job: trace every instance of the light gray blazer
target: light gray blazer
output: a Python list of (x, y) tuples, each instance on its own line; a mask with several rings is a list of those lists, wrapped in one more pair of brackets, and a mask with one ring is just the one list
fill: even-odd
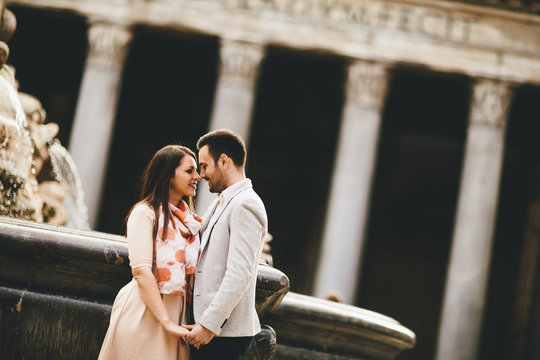
[[(258, 263), (267, 230), (267, 216), (263, 202), (252, 188), (251, 181), (247, 179), (229, 201), (225, 202), (214, 224), (209, 224), (210, 218), (219, 203), (217, 199), (211, 204), (205, 215), (201, 231), (201, 252), (196, 274), (193, 295), (193, 310), (194, 320), (219, 336), (229, 337), (252, 336), (260, 332), (260, 324), (255, 308), (255, 292)], [(202, 233), (210, 231), (207, 242), (203, 238)]]

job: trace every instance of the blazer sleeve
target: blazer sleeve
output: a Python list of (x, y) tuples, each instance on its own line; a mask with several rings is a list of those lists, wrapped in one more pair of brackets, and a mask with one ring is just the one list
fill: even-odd
[(248, 289), (254, 273), (257, 269), (259, 253), (262, 248), (264, 235), (266, 231), (266, 213), (258, 202), (251, 199), (236, 206), (232, 211), (229, 219), (230, 223), (230, 238), (226, 271), (222, 282), (212, 301), (199, 319), (199, 323), (217, 335), (221, 332), (221, 327), (245, 294)]

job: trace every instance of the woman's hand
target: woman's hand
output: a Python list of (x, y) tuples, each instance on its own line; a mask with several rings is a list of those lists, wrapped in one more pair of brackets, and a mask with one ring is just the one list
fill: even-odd
[(164, 325), (164, 328), (168, 335), (169, 335), (179, 340), (190, 332), (189, 330), (179, 325), (178, 325), (171, 322)]

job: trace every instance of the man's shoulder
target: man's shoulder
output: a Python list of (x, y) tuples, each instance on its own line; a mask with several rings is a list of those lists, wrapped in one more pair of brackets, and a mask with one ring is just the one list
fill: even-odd
[(238, 184), (238, 191), (230, 201), (227, 207), (229, 216), (235, 216), (231, 214), (238, 214), (244, 211), (247, 211), (254, 214), (259, 218), (264, 220), (266, 223), (266, 210), (264, 204), (262, 200), (253, 188), (252, 184), (250, 179), (246, 179)]
[(264, 204), (262, 200), (259, 196), (254, 190), (254, 189), (250, 187), (242, 191), (233, 198), (230, 205), (237, 206), (256, 206), (264, 208)]
[(262, 200), (254, 190), (251, 188), (245, 190), (232, 200), (236, 200), (231, 208), (230, 216), (236, 219), (241, 219), (245, 218), (244, 214), (251, 214), (255, 216), (261, 224), (266, 227), (267, 221), (267, 215), (266, 210), (264, 204)]

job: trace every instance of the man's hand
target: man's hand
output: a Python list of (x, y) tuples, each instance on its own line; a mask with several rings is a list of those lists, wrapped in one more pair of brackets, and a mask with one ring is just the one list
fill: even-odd
[(215, 335), (213, 332), (207, 329), (199, 323), (194, 324), (196, 325), (185, 325), (183, 326), (191, 330), (189, 334), (186, 335), (186, 339), (190, 344), (198, 349), (201, 345), (205, 345), (209, 343)]

